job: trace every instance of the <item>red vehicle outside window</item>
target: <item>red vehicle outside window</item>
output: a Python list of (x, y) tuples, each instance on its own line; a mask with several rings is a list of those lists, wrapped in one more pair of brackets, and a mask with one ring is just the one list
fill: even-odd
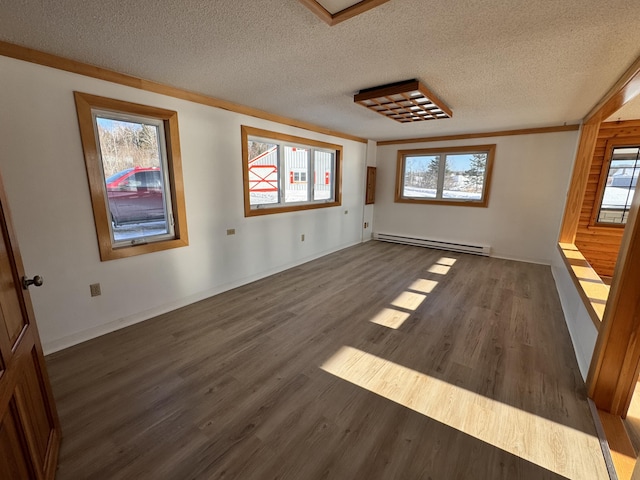
[(163, 196), (163, 181), (161, 172), (159, 168), (151, 168), (137, 167), (119, 172), (107, 178), (106, 183), (107, 194), (112, 220), (115, 225), (165, 220), (165, 204)]

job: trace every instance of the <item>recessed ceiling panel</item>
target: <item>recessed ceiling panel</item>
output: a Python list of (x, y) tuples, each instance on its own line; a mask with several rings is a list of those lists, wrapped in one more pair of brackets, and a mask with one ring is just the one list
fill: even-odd
[(308, 8), (322, 20), (331, 26), (335, 25), (376, 7), (389, 1), (390, 0), (362, 0), (358, 1), (348, 0), (298, 0)]
[(317, 0), (318, 3), (324, 7), (327, 11), (333, 15), (341, 11), (360, 3), (360, 0)]

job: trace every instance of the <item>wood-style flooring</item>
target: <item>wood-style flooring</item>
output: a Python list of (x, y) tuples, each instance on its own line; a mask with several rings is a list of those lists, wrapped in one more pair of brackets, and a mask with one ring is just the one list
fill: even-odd
[(49, 356), (47, 362), (63, 430), (58, 479), (292, 479), (383, 480), (444, 479), (604, 479), (608, 476), (549, 266), (539, 265), (370, 241)]

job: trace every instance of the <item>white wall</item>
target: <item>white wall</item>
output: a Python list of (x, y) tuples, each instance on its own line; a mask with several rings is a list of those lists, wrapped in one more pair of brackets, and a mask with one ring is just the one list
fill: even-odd
[[(44, 287), (30, 289), (45, 353), (56, 350), (212, 295), (328, 253), (361, 242), (363, 233), (365, 172), (368, 145), (311, 132), (4, 57), (0, 57), (0, 166), (27, 275), (42, 274), (45, 280)], [(190, 246), (119, 260), (100, 262), (73, 96), (74, 90), (178, 111)], [(244, 218), (243, 211), (240, 124), (344, 145), (343, 207)], [(90, 298), (89, 283), (101, 282), (103, 296)], [(225, 236), (228, 228), (236, 228), (236, 236)]]
[(552, 261), (552, 271), (568, 328), (580, 370), (584, 380), (586, 380), (597, 338), (598, 332), (574, 284), (559, 252), (556, 248)]
[[(375, 232), (406, 235), (441, 240), (492, 246), (492, 256), (549, 264), (552, 260), (562, 216), (567, 186), (578, 137), (578, 131), (548, 133), (414, 144), (379, 146), (377, 152), (377, 168), (378, 178), (374, 218)], [(488, 208), (435, 205), (414, 205), (394, 202), (394, 195), (397, 155), (397, 150), (490, 144), (497, 143)]]

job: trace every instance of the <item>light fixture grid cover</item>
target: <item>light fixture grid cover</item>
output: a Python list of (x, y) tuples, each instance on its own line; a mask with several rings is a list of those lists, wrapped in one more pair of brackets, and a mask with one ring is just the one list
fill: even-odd
[(354, 102), (386, 117), (401, 123), (410, 123), (448, 118), (452, 118), (452, 111), (436, 96), (417, 80), (411, 80), (363, 90), (354, 96)]

